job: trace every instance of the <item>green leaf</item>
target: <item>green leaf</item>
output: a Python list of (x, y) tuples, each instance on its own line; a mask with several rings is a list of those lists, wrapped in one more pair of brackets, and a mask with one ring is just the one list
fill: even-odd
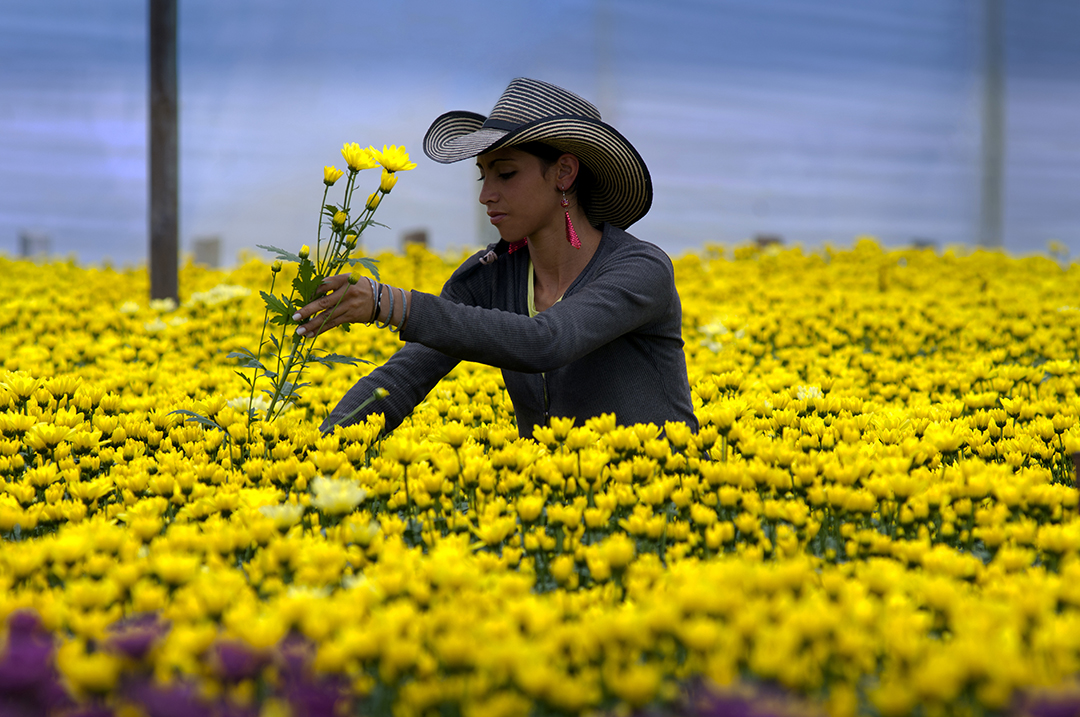
[(331, 354), (320, 356), (313, 355), (309, 357), (309, 360), (318, 362), (324, 365), (330, 366), (334, 364), (345, 364), (357, 366), (363, 363), (369, 364), (373, 362), (364, 359), (332, 353)]
[(268, 312), (272, 314), (270, 321), (271, 324), (280, 325), (288, 325), (294, 323), (292, 316), (296, 313), (296, 309), (292, 304), (292, 302), (283, 296), (279, 298), (266, 292), (260, 292), (266, 304)]
[(274, 314), (287, 317), (291, 320), (291, 315), (296, 312), (290, 312), (290, 308), (286, 300), (263, 291), (259, 292), (268, 308)]
[(299, 263), (300, 259), (298, 255), (276, 247), (264, 245), (257, 245), (257, 247), (276, 254), (278, 259)]
[(220, 425), (208, 418), (191, 411), (180, 409), (182, 410), (175, 410), (170, 412), (170, 414), (180, 414), (186, 416), (185, 422), (193, 421), (202, 425), (225, 432), (225, 429)]
[(286, 399), (299, 400), (300, 396), (298, 392), (298, 389), (311, 385), (309, 381), (301, 384), (294, 384), (287, 381), (282, 384), (280, 392), (269, 389), (263, 389), (263, 392), (267, 394), (272, 398), (277, 392), (279, 399)]
[(384, 399), (386, 395), (385, 392), (381, 393), (379, 388), (376, 388), (368, 398), (347, 415), (336, 421), (334, 423), (332, 427), (343, 423), (350, 420), (361, 411), (373, 402)]
[(361, 264), (372, 274), (376, 281), (380, 280), (377, 266), (378, 260), (367, 257), (347, 258), (349, 265), (354, 267), (357, 263)]
[(238, 365), (242, 368), (257, 368), (266, 370), (265, 366), (247, 349), (242, 349), (244, 350), (232, 352), (226, 356), (229, 358), (243, 359)]
[(234, 371), (234, 373), (240, 377), (249, 387), (252, 386), (252, 379), (247, 376), (247, 375), (240, 371)]
[(323, 278), (315, 273), (315, 264), (309, 260), (303, 260), (300, 265), (297, 277), (293, 280), (292, 285), (301, 298), (305, 305), (315, 298), (315, 293)]

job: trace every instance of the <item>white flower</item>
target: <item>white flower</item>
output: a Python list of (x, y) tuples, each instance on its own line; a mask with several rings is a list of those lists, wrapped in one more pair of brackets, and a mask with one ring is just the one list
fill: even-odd
[(311, 504), (328, 515), (339, 515), (349, 513), (366, 498), (366, 491), (354, 481), (349, 479), (335, 479), (322, 476), (318, 476), (311, 482), (312, 494)]
[(331, 593), (330, 587), (318, 587), (290, 585), (286, 593), (289, 598), (298, 599), (320, 599), (329, 597)]
[(719, 352), (722, 347), (723, 343), (720, 339), (728, 340), (729, 335), (736, 339), (741, 339), (745, 334), (745, 329), (740, 329), (732, 332), (724, 323), (725, 320), (731, 321), (730, 317), (723, 317), (723, 319), (715, 319), (709, 323), (698, 327), (705, 337), (702, 341), (703, 346), (715, 352)]
[(241, 298), (250, 295), (251, 290), (243, 286), (227, 284), (220, 284), (204, 292), (196, 292), (192, 293), (189, 299), (189, 303), (200, 303), (210, 306), (236, 298)]
[(168, 326), (160, 319), (156, 318), (152, 320), (144, 323), (144, 330), (148, 332), (156, 332), (164, 329)]
[(140, 312), (140, 306), (137, 302), (129, 300), (120, 306), (119, 309), (120, 312), (126, 314), (132, 314)]
[(254, 397), (255, 398), (249, 402), (249, 396), (241, 396), (227, 400), (227, 405), (235, 410), (246, 412), (251, 408), (256, 410), (265, 412), (269, 405), (269, 398), (264, 394), (260, 393)]
[(286, 503), (278, 505), (266, 505), (259, 508), (260, 513), (271, 519), (275, 524), (278, 529), (287, 529), (297, 524), (300, 520), (305, 510), (303, 505)]
[(152, 310), (163, 312), (171, 312), (177, 308), (177, 302), (170, 297), (167, 297), (163, 299), (154, 299), (150, 301), (149, 305)]
[(360, 525), (354, 522), (347, 522), (342, 526), (344, 535), (346, 542), (355, 544), (365, 547), (369, 546), (373, 540), (377, 537), (380, 531), (380, 525), (376, 522), (372, 521), (364, 525)]
[(815, 385), (799, 385), (797, 388), (797, 400), (806, 400), (810, 398), (823, 398), (824, 395), (820, 387)]

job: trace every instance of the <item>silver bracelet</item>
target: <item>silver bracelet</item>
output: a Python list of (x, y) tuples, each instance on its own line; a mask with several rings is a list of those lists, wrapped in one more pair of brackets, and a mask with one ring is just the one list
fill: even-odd
[(388, 290), (389, 302), (388, 318), (386, 320), (381, 326), (377, 319), (374, 325), (376, 328), (383, 329), (390, 328), (392, 319), (394, 307), (394, 296), (393, 289), (394, 287), (387, 285)]
[(406, 294), (405, 290), (402, 287), (401, 291), (402, 295), (402, 320), (397, 329), (398, 333), (400, 334), (404, 327), (407, 319), (408, 313), (408, 306)]
[(370, 324), (374, 322), (377, 317), (378, 304), (376, 300), (376, 286), (374, 281), (369, 277), (365, 277), (369, 283), (372, 291), (373, 299), (373, 314), (367, 323)]

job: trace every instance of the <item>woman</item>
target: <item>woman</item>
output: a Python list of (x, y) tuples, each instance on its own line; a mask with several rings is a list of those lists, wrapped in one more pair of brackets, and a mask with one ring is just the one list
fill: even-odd
[[(534, 425), (547, 425), (551, 417), (576, 417), (579, 426), (586, 418), (613, 412), (619, 424), (683, 422), (696, 430), (681, 339), (681, 306), (670, 260), (660, 248), (632, 237), (624, 230), (648, 211), (652, 199), (651, 178), (639, 154), (616, 130), (601, 121), (598, 109), (578, 96), (548, 83), (520, 78), (511, 82), (488, 117), (468, 112), (448, 112), (435, 120), (424, 139), (424, 151), (442, 164), (475, 157), (482, 184), (479, 199), (502, 239), (460, 265), (438, 296), (381, 285), (366, 279), (350, 285), (345, 274), (325, 280), (325, 292), (347, 292), (338, 307), (335, 294), (317, 299), (298, 312), (299, 333), (310, 336), (347, 322), (376, 322), (399, 329), (406, 346), (352, 388), (329, 415), (322, 428), (361, 420), (370, 412), (384, 412), (386, 430), (393, 430), (461, 359), (500, 367), (515, 410), (520, 436), (531, 436)], [(386, 399), (355, 411), (380, 386), (388, 391)], [(334, 311), (328, 321), (320, 312)]]

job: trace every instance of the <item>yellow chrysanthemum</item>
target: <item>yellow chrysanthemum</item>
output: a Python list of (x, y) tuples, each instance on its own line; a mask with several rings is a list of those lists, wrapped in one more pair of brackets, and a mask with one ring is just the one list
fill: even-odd
[(409, 160), (409, 156), (404, 146), (390, 145), (384, 145), (383, 149), (381, 152), (369, 146), (368, 150), (372, 156), (383, 168), (389, 172), (393, 172), (410, 170), (418, 166)]
[(344, 171), (338, 169), (334, 166), (324, 166), (324, 184), (329, 187), (334, 185), (339, 178), (344, 174)]
[(344, 143), (342, 150), (342, 155), (351, 171), (356, 172), (366, 169), (377, 167), (380, 164), (371, 148), (363, 148), (357, 143)]

